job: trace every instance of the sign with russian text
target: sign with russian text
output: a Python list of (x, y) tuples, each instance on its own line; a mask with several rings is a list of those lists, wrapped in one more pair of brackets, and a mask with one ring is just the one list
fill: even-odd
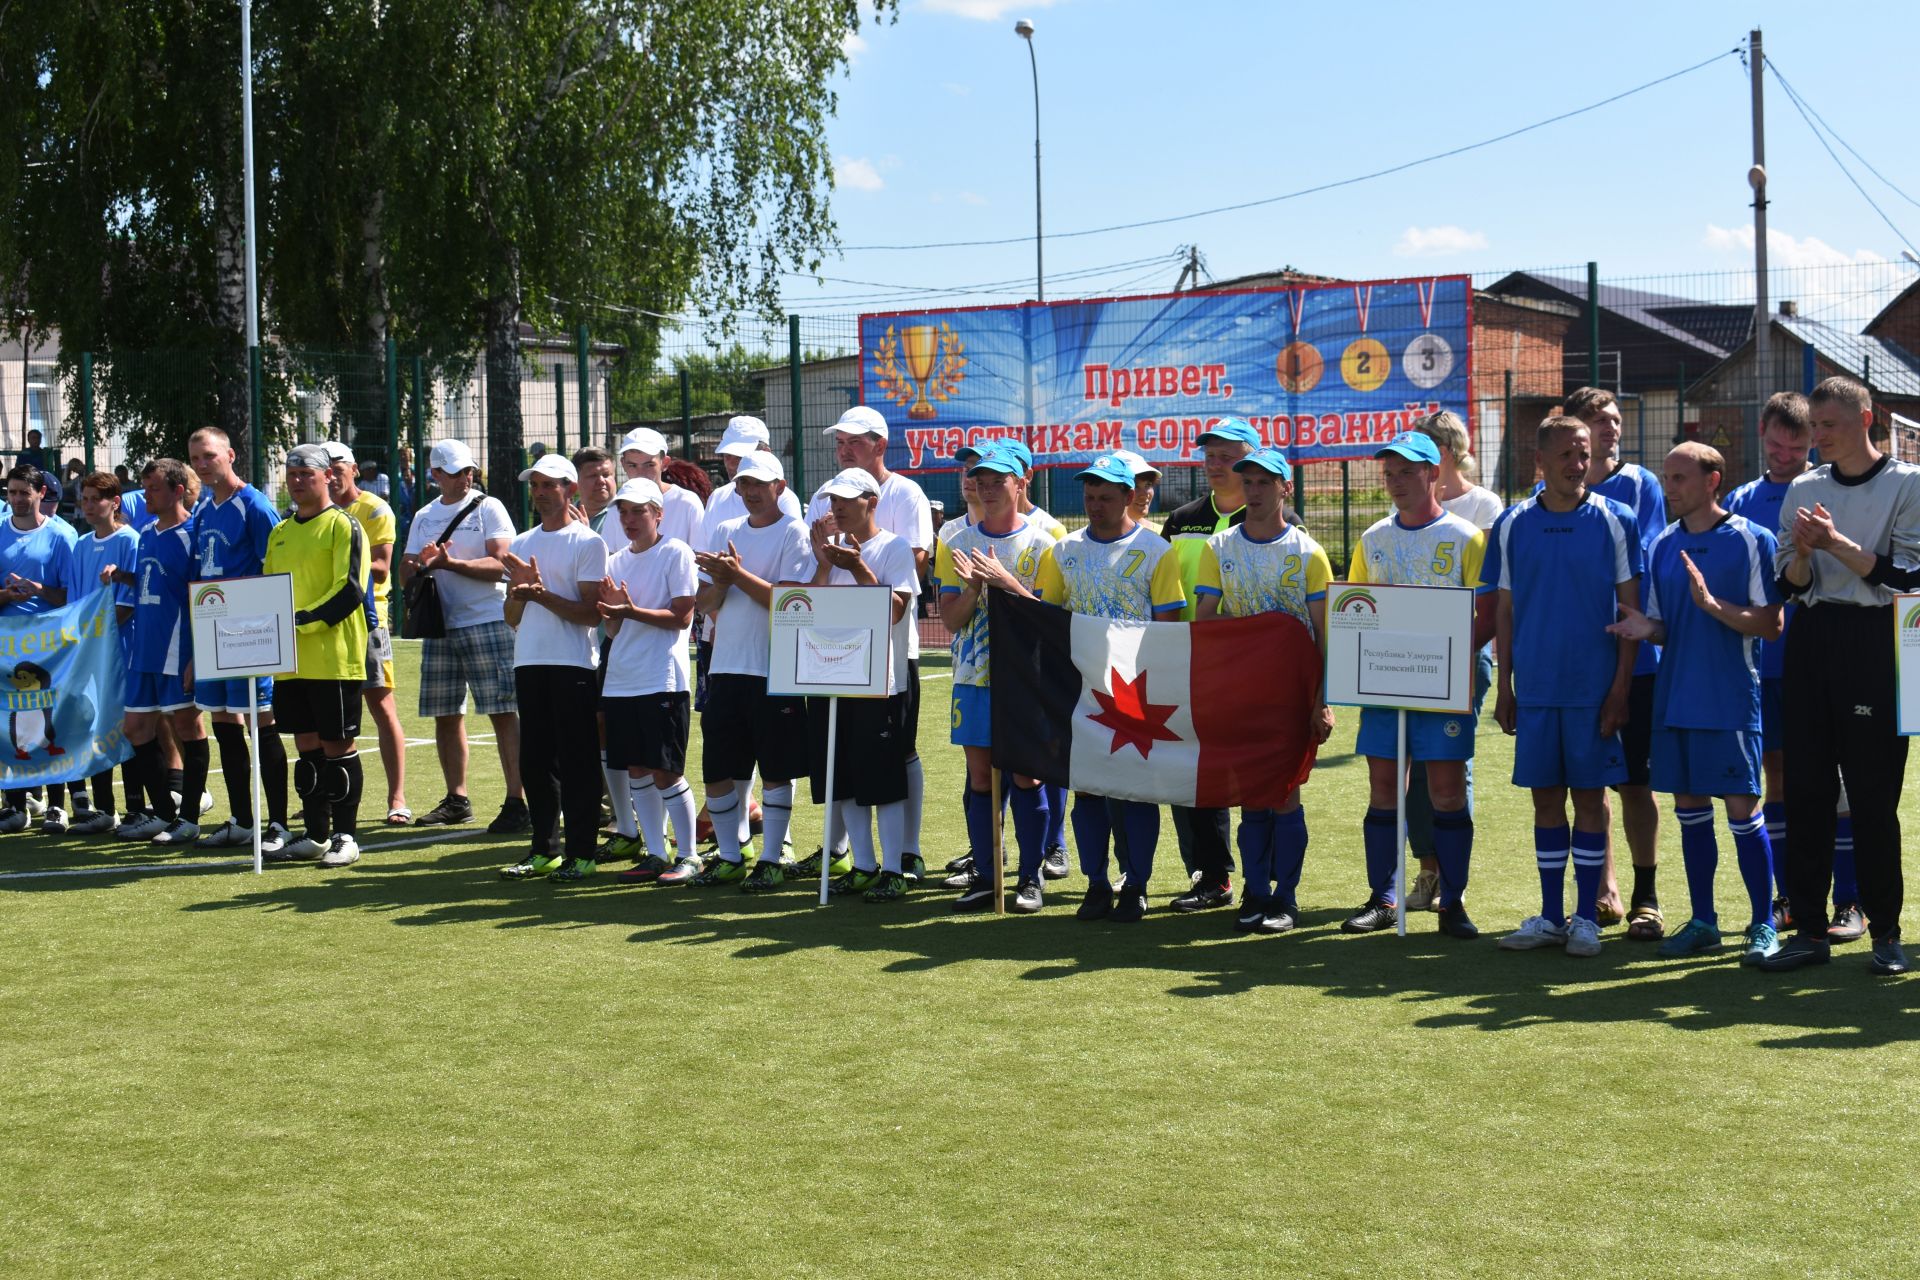
[(0, 777), (9, 790), (80, 781), (125, 762), (133, 753), (123, 731), (126, 658), (120, 641), (113, 587), (99, 587), (82, 601), (36, 614), (0, 616), (0, 671), (6, 674), (0, 697), (5, 703), (4, 739), (0, 739)]
[(775, 588), (771, 609), (769, 694), (821, 697), (887, 697), (890, 684), (890, 650), (893, 592), (885, 586), (811, 586)]
[(1467, 276), (1203, 292), (861, 316), (862, 398), (890, 421), (888, 467), (908, 472), (949, 468), (960, 447), (1003, 438), (1024, 439), (1041, 466), (1081, 466), (1115, 449), (1131, 449), (1160, 466), (1198, 463), (1198, 436), (1222, 416), (1243, 417), (1295, 462), (1367, 459), (1421, 416), (1447, 408), (1467, 419), (1472, 287)]
[(295, 670), (295, 614), (291, 575), (278, 574), (201, 581), (192, 585), (190, 597), (195, 678), (225, 679), (292, 674)]
[(1329, 704), (1464, 713), (1472, 711), (1473, 625), (1476, 592), (1468, 588), (1339, 583), (1328, 585), (1326, 699)]

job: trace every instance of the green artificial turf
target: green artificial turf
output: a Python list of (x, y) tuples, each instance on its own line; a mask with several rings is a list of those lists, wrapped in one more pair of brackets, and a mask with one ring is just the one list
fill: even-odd
[[(0, 1276), (396, 1276), (1458, 1275), (1490, 1277), (1912, 1275), (1920, 1265), (1915, 1088), (1908, 1074), (1920, 984), (1869, 979), (1862, 946), (1839, 949), (1831, 967), (1763, 976), (1722, 957), (1669, 964), (1612, 929), (1599, 959), (1496, 951), (1491, 937), (1538, 908), (1528, 805), (1507, 783), (1511, 740), (1483, 733), (1473, 909), (1490, 936), (1471, 945), (1438, 938), (1423, 914), (1407, 939), (1340, 936), (1337, 921), (1360, 901), (1365, 768), (1349, 756), (1355, 712), (1348, 711), (1306, 793), (1313, 833), (1297, 934), (1241, 939), (1224, 911), (1123, 926), (1074, 922), (1080, 878), (1060, 882), (1040, 918), (953, 917), (937, 888), (887, 907), (846, 900), (818, 909), (808, 885), (769, 895), (500, 881), (522, 845), (485, 836), (383, 849), (377, 755), (367, 741), (366, 858), (338, 873), (303, 867), (0, 879), (0, 1079)], [(936, 867), (961, 848), (959, 752), (944, 743), (945, 681), (929, 679), (921, 732), (929, 795), (924, 852)], [(0, 872), (70, 869), (196, 858), (29, 834), (0, 838)], [(441, 792), (428, 728), (412, 717), (419, 648), (400, 645), (413, 808), (424, 812)], [(1663, 896), (1674, 928), (1687, 902), (1670, 815), (1662, 826)], [(490, 746), (473, 751), (477, 830), (503, 794)], [(1745, 903), (1722, 830), (1721, 917), (1737, 929)], [(1161, 908), (1179, 875), (1169, 823), (1153, 892)], [(819, 811), (800, 808), (799, 853), (818, 837)]]

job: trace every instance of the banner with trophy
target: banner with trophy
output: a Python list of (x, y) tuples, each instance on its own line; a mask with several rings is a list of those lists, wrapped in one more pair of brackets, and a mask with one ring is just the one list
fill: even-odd
[(1202, 291), (1096, 300), (862, 315), (862, 397), (891, 423), (888, 468), (911, 472), (946, 468), (961, 446), (1009, 436), (1026, 440), (1041, 466), (1081, 466), (1112, 449), (1131, 449), (1162, 466), (1198, 463), (1197, 436), (1221, 416), (1243, 417), (1297, 463), (1368, 458), (1422, 415), (1447, 408), (1467, 419), (1471, 362), (1471, 283), (1465, 275), (1240, 291)]

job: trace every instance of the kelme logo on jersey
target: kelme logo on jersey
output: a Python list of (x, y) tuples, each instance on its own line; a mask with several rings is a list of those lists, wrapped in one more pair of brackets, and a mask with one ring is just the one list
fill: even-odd
[(794, 589), (784, 592), (776, 598), (773, 611), (777, 613), (812, 613), (812, 604), (810, 596), (805, 590)]
[(1342, 592), (1336, 597), (1332, 612), (1344, 614), (1378, 614), (1377, 599), (1369, 592), (1361, 588), (1351, 588)]

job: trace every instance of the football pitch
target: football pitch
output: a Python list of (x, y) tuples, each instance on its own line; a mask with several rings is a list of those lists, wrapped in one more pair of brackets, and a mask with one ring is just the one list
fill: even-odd
[[(525, 840), (482, 834), (504, 791), (490, 744), (473, 746), (475, 824), (442, 832), (381, 830), (383, 782), (370, 738), (361, 863), (345, 870), (112, 870), (223, 857), (30, 834), (0, 837), (1, 1001), (0, 1276), (626, 1276), (1229, 1275), (1261, 1271), (1322, 1276), (1900, 1276), (1920, 1272), (1920, 1091), (1907, 1074), (1920, 1025), (1920, 983), (1869, 978), (1864, 944), (1836, 949), (1833, 965), (1768, 976), (1736, 964), (1745, 901), (1723, 826), (1718, 900), (1730, 947), (1719, 957), (1665, 963), (1612, 927), (1599, 958), (1496, 951), (1493, 938), (1539, 908), (1528, 802), (1506, 783), (1513, 748), (1488, 720), (1480, 739), (1472, 944), (1436, 937), (1432, 915), (1413, 916), (1409, 937), (1340, 935), (1337, 922), (1361, 901), (1365, 765), (1350, 755), (1356, 712), (1347, 709), (1304, 795), (1312, 832), (1296, 934), (1236, 937), (1226, 910), (1178, 918), (1163, 907), (1183, 882), (1168, 822), (1146, 922), (1076, 923), (1081, 877), (1057, 882), (1040, 917), (955, 917), (937, 886), (891, 906), (841, 900), (819, 909), (810, 883), (771, 894), (502, 881)], [(920, 730), (928, 797), (923, 852), (935, 869), (963, 848), (960, 751), (946, 745), (944, 670), (929, 664)], [(442, 794), (429, 725), (414, 718), (419, 646), (398, 646), (412, 809), (424, 813)], [(1662, 899), (1671, 929), (1685, 922), (1687, 898), (1669, 804), (1661, 827)], [(819, 810), (796, 811), (797, 853), (817, 842)], [(1911, 774), (1902, 820), (1919, 832)]]

